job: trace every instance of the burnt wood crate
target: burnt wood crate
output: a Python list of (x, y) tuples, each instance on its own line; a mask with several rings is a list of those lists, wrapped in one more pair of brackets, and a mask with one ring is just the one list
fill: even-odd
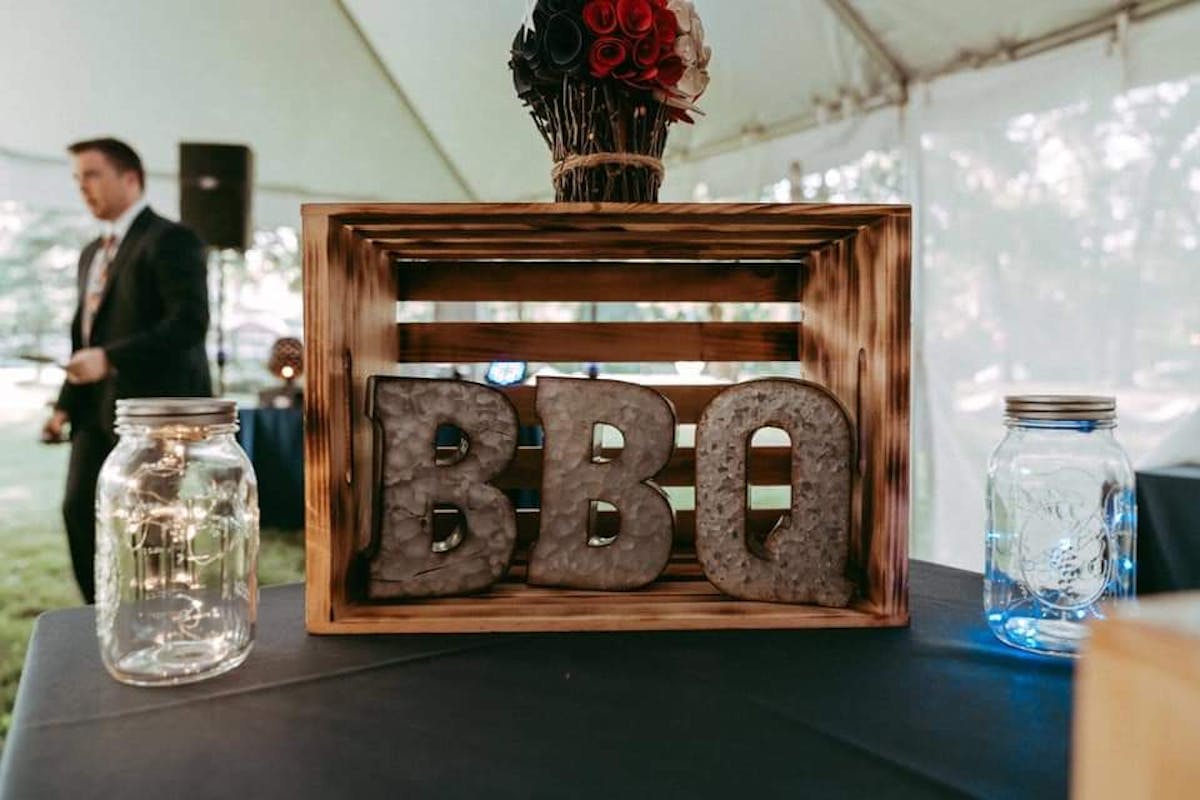
[[(303, 207), (304, 274), (307, 627), (313, 633), (425, 632), (895, 626), (907, 623), (907, 548), (909, 516), (910, 215), (908, 206), (784, 204), (310, 204)], [(507, 578), (482, 595), (387, 603), (364, 601), (351, 564), (371, 538), (372, 426), (365, 414), (366, 380), (372, 374), (395, 374), (400, 364), (493, 361), (759, 361), (800, 363), (805, 378), (825, 385), (846, 405), (856, 425), (858, 460), (854, 473), (850, 568), (859, 595), (848, 609), (742, 601), (723, 596), (704, 578), (691, 548), (695, 513), (680, 510), (671, 565), (657, 582), (633, 592), (578, 591), (525, 585), (523, 557), (538, 528), (537, 510), (518, 511), (519, 553)], [(463, 301), (527, 301), (790, 302), (802, 308), (801, 322), (397, 323), (398, 300)], [(720, 386), (654, 386), (673, 401), (680, 424), (693, 423)], [(524, 448), (496, 484), (504, 488), (539, 488), (541, 459), (537, 448)], [(788, 449), (756, 448), (751, 477), (755, 484), (788, 483)], [(655, 481), (665, 486), (692, 485), (694, 450), (680, 447)], [(536, 425), (532, 386), (507, 389), (524, 425)], [(766, 525), (779, 511), (754, 511)]]

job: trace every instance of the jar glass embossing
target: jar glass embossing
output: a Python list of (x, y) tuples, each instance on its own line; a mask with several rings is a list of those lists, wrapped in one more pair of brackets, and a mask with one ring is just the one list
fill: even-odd
[(236, 409), (233, 401), (199, 398), (118, 400), (117, 404), (118, 443), (103, 465), (97, 489), (96, 621), (102, 660), (115, 679), (135, 685), (171, 685), (201, 680), (233, 669), (245, 660), (253, 644), (257, 605), (258, 500), (256, 482), (250, 462), (236, 441)]
[(1026, 395), (1006, 397), (1006, 434), (991, 456), (988, 472), (984, 605), (987, 622), (1000, 641), (1022, 649), (1064, 655), (1074, 655), (1087, 634), (1087, 622), (1104, 616), (1102, 601), (1129, 599), (1135, 592), (1136, 505), (1133, 468), (1112, 433), (1116, 425), (1116, 403), (1112, 397)]

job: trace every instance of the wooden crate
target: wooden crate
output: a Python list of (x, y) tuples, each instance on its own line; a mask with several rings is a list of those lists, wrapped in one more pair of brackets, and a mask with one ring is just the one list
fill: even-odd
[[(776, 204), (591, 205), (587, 204), (315, 204), (304, 206), (305, 424), (308, 630), (315, 633), (891, 626), (907, 624), (907, 548), (909, 511), (910, 212), (907, 206)], [(371, 374), (394, 374), (399, 363), (493, 361), (799, 361), (807, 378), (824, 384), (846, 404), (857, 426), (859, 459), (854, 475), (850, 562), (860, 595), (849, 609), (739, 601), (721, 595), (703, 576), (691, 548), (695, 514), (678, 513), (675, 551), (665, 576), (642, 591), (611, 593), (527, 586), (519, 557), (508, 578), (483, 595), (393, 603), (366, 602), (350, 566), (371, 535), (371, 425), (365, 414), (365, 381)], [(397, 300), (793, 302), (802, 306), (802, 323), (396, 323)], [(718, 386), (655, 387), (673, 400), (680, 423), (694, 422)], [(498, 485), (538, 488), (541, 462), (536, 448), (524, 448)], [(754, 457), (753, 483), (787, 483), (787, 450), (769, 447)], [(681, 447), (657, 479), (663, 486), (692, 484), (694, 451)], [(531, 387), (511, 389), (523, 426), (536, 424)], [(537, 511), (522, 511), (518, 523), (522, 549), (537, 533)]]

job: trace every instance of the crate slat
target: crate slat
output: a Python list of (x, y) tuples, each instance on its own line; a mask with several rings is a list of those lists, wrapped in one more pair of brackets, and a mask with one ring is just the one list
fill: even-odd
[(506, 582), (481, 595), (383, 605), (360, 604), (340, 620), (336, 629), (316, 627), (313, 632), (352, 632), (356, 627), (364, 632), (392, 633), (669, 630), (843, 627), (878, 627), (905, 624), (908, 618), (881, 616), (869, 604), (858, 602), (845, 609), (745, 601), (724, 597), (704, 579), (697, 578), (683, 591), (667, 583), (668, 592), (640, 591), (583, 594), (561, 589)]
[(471, 301), (596, 301), (743, 302), (795, 302), (803, 276), (803, 262), (651, 262), (582, 263), (578, 262), (534, 262), (399, 262), (396, 267), (400, 300)]
[[(685, 562), (696, 557), (688, 549), (695, 539), (695, 510), (675, 510), (675, 525), (673, 554), (678, 553)], [(528, 546), (539, 536), (540, 511), (536, 509), (521, 508), (516, 511), (519, 548)], [(761, 531), (770, 530), (785, 509), (751, 509), (748, 514), (751, 527)], [(619, 526), (619, 513), (602, 510), (598, 515), (595, 533), (605, 536), (615, 533)], [(454, 524), (457, 514), (452, 511), (436, 510), (434, 522), (435, 536), (442, 538), (448, 527)], [(519, 553), (516, 560), (523, 558), (523, 553)]]
[(617, 228), (634, 230), (645, 225), (668, 231), (699, 225), (726, 231), (735, 240), (739, 231), (773, 225), (789, 228), (823, 225), (836, 229), (840, 235), (851, 235), (858, 229), (898, 215), (909, 216), (909, 207), (885, 204), (673, 203), (646, 204), (543, 203), (437, 203), (415, 204), (376, 203), (329, 204), (304, 204), (302, 212), (331, 218), (338, 226), (375, 231), (390, 230), (403, 231), (415, 225), (430, 226), (445, 230), (462, 230), (477, 226), (493, 226), (500, 223), (524, 229), (536, 236), (572, 229)]
[(472, 238), (461, 241), (405, 237), (384, 238), (365, 240), (388, 255), (404, 259), (423, 259), (433, 261), (483, 260), (495, 255), (497, 248), (520, 254), (527, 259), (574, 259), (585, 260), (611, 258), (619, 255), (629, 259), (687, 259), (701, 261), (747, 259), (798, 260), (822, 246), (827, 239), (799, 239), (783, 241), (768, 239), (731, 243), (720, 239), (692, 238), (661, 240), (648, 234), (644, 239), (628, 241), (619, 236), (605, 236), (581, 237), (560, 241), (513, 236), (482, 243)]
[[(678, 384), (644, 384), (649, 388), (668, 398), (674, 407), (677, 422), (681, 424), (691, 424), (698, 421), (705, 406), (722, 390), (731, 384), (682, 385)], [(523, 425), (538, 425), (536, 410), (536, 386), (522, 385), (501, 389), (514, 404)]]
[(729, 323), (685, 322), (638, 323), (630, 322), (596, 323), (544, 323), (446, 322), (398, 324), (397, 332), (400, 361), (416, 363), (450, 363), (516, 360), (558, 362), (609, 361), (639, 362), (699, 360), (706, 361), (793, 361), (798, 356), (800, 323), (791, 322)]
[[(755, 447), (748, 464), (750, 482), (757, 486), (783, 486), (790, 483), (791, 451), (787, 446), (764, 447)], [(500, 489), (538, 489), (542, 481), (542, 447), (522, 446), (518, 450), (511, 464), (491, 482)], [(691, 447), (676, 447), (666, 467), (651, 478), (661, 486), (690, 486), (694, 484), (695, 468), (695, 450)], [(458, 452), (454, 447), (440, 447), (437, 451), (442, 458), (448, 459)], [(604, 448), (602, 456), (610, 458), (620, 453), (619, 449)]]

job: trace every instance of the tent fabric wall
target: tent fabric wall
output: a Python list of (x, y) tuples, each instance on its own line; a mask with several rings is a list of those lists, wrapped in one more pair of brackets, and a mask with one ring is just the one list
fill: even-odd
[[(1189, 42), (1200, 32), (1200, 14), (1150, 21), (1125, 43), (1090, 41), (999, 69), (947, 78), (917, 93), (911, 120), (920, 132), (921, 252), (918, 413), (925, 416), (930, 467), (918, 497), (928, 514), (929, 538), (915, 542), (917, 554), (978, 569), (982, 563), (983, 500), (986, 456), (1000, 436), (1003, 395), (1047, 391), (1116, 394), (1120, 419), (1119, 438), (1136, 460), (1141, 458), (1200, 406), (1200, 273), (1197, 269), (1200, 208), (1200, 58)], [(1183, 51), (1193, 54), (1190, 63), (1175, 57)]]
[[(743, 147), (702, 161), (683, 161), (667, 159), (667, 169), (660, 200), (681, 202), (702, 199), (736, 198), (758, 200), (764, 186), (785, 177), (798, 165), (802, 173), (823, 170), (851, 162), (869, 150), (890, 150), (902, 147), (904, 108), (892, 107), (865, 114), (836, 120), (784, 137), (758, 143), (750, 136)], [(707, 197), (697, 197), (696, 186), (705, 184)]]

